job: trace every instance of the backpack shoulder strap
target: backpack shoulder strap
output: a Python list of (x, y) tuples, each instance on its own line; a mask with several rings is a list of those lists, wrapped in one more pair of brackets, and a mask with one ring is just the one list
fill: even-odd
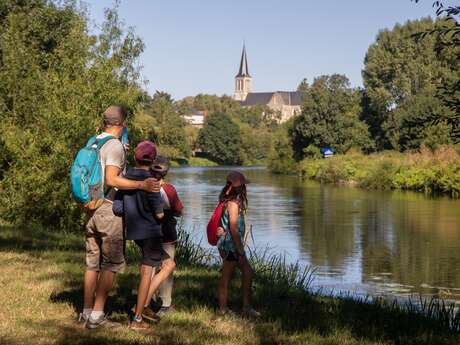
[(86, 144), (86, 147), (89, 148), (95, 144), (97, 143), (97, 137), (95, 136), (93, 136), (89, 138)]
[(103, 138), (99, 139), (96, 138), (96, 142), (95, 142), (97, 146), (97, 150), (100, 150), (104, 144), (106, 144), (109, 140), (116, 139), (115, 136), (111, 135), (110, 135)]

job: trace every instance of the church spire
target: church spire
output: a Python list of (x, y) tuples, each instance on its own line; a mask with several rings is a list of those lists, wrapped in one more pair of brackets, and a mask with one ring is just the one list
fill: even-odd
[(235, 78), (235, 88), (234, 99), (240, 101), (245, 101), (246, 97), (251, 91), (251, 87), (252, 79), (249, 73), (248, 69), (247, 56), (245, 46), (243, 43), (243, 47), (240, 64), (239, 71)]
[(241, 58), (239, 71), (237, 76), (235, 77), (250, 77), (250, 75), (248, 69), (247, 56), (245, 46), (245, 44), (243, 44), (243, 48)]

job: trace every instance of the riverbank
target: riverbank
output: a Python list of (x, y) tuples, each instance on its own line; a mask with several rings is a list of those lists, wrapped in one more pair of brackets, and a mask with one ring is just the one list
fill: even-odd
[(368, 155), (355, 152), (342, 155), (336, 155), (327, 159), (305, 159), (299, 163), (298, 170), (301, 177), (305, 179), (311, 179), (326, 183), (344, 184), (369, 189), (389, 190), (394, 189), (419, 191), (429, 194), (445, 194), (455, 198), (460, 198), (460, 157), (453, 147), (442, 147), (435, 151), (424, 148), (414, 153), (402, 153), (390, 151)]
[[(220, 167), (227, 166), (218, 163), (207, 158), (201, 157), (191, 157), (187, 159), (172, 160), (172, 166), (175, 167), (215, 167), (222, 166)], [(244, 164), (240, 165), (242, 167), (261, 166), (265, 165), (263, 161), (251, 161)]]
[[(2, 288), (2, 307), (0, 311), (0, 344), (7, 344), (174, 344), (366, 344), (370, 345), (385, 344), (458, 344), (460, 340), (460, 329), (449, 331), (445, 318), (447, 309), (432, 307), (431, 318), (379, 302), (362, 302), (347, 298), (332, 298), (306, 292), (311, 272), (284, 266), (282, 260), (276, 258), (267, 264), (260, 260), (255, 263), (257, 274), (254, 295), (254, 304), (263, 314), (262, 319), (256, 321), (235, 317), (217, 318), (215, 314), (218, 269), (205, 266), (209, 259), (208, 253), (194, 245), (187, 237), (183, 237), (178, 252), (178, 268), (176, 275), (174, 302), (178, 310), (144, 333), (136, 333), (125, 327), (115, 330), (103, 330), (87, 331), (75, 322), (76, 315), (82, 304), (82, 277), (84, 257), (83, 235), (51, 233), (30, 227), (19, 228), (3, 226), (0, 230), (0, 282)], [(128, 312), (136, 300), (131, 290), (137, 286), (136, 251), (128, 245), (127, 256), (130, 264), (126, 273), (118, 277), (116, 289), (107, 303), (113, 319), (127, 323)], [(231, 305), (238, 309), (237, 278), (230, 299)]]

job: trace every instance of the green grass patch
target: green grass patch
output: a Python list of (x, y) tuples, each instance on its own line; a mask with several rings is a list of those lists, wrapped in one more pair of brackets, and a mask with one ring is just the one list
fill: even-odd
[[(283, 257), (266, 254), (253, 255), (252, 260), (257, 273), (254, 291), (254, 305), (264, 314), (260, 320), (249, 320), (238, 316), (221, 318), (215, 317), (216, 295), (219, 273), (211, 252), (195, 245), (185, 233), (181, 233), (173, 301), (179, 311), (162, 319), (160, 323), (142, 334), (124, 327), (114, 330), (86, 330), (74, 321), (82, 306), (82, 281), (84, 266), (84, 233), (52, 233), (38, 228), (3, 226), (0, 230), (0, 284), (2, 291), (0, 314), (0, 344), (122, 344), (289, 344), (385, 344), (439, 344), (458, 345), (460, 341), (460, 323), (450, 315), (449, 309), (441, 305), (427, 304), (424, 312), (379, 300), (357, 300), (347, 295), (338, 299), (309, 292), (309, 282), (313, 273), (294, 265), (287, 265)], [(128, 270), (117, 277), (116, 286), (107, 303), (107, 309), (113, 318), (127, 324), (129, 310), (135, 302), (134, 290), (138, 282), (137, 247), (127, 244)], [(239, 280), (234, 279), (229, 304), (237, 311), (240, 305)]]

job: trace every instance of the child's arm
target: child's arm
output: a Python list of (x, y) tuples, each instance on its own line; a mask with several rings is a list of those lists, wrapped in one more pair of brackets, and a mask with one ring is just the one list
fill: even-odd
[(154, 217), (157, 219), (162, 219), (164, 216), (162, 200), (161, 193), (159, 192), (148, 192), (147, 195), (150, 208), (153, 212)]
[(123, 195), (122, 191), (118, 190), (116, 193), (112, 208), (113, 212), (116, 216), (122, 217), (124, 213)]

